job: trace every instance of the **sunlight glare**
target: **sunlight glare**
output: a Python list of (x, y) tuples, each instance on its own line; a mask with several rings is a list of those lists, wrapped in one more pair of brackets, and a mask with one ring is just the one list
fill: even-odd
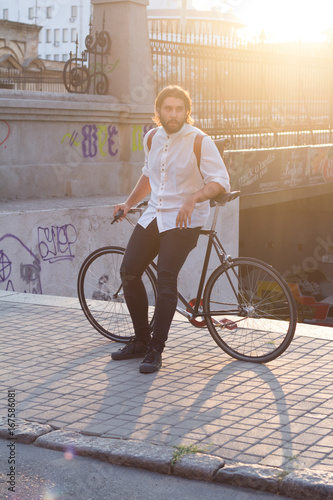
[(320, 41), (327, 39), (329, 35), (332, 40), (333, 36), (333, 0), (236, 0), (238, 1), (231, 0), (208, 2), (204, 0), (193, 0), (193, 6), (200, 10), (207, 10), (208, 4), (214, 5), (218, 8), (221, 3), (221, 12), (225, 12), (226, 7), (246, 25), (245, 31), (248, 36), (257, 36), (261, 33), (264, 32), (268, 40), (275, 41), (282, 41), (299, 40), (311, 42)]
[(332, 0), (318, 0), (315, 2), (312, 0), (279, 0), (279, 2), (263, 0), (253, 0), (253, 2), (246, 2), (252, 4), (253, 8), (247, 11), (245, 16), (243, 16), (243, 20), (248, 26), (248, 30), (258, 35), (263, 30), (267, 37), (275, 41), (287, 41), (291, 40), (314, 41), (319, 41), (325, 37), (325, 33), (333, 26), (332, 20), (333, 8), (333, 4)]

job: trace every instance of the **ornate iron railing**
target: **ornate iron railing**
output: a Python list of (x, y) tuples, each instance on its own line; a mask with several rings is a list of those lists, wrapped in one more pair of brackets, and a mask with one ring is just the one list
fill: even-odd
[(107, 95), (109, 92), (109, 81), (105, 71), (107, 56), (110, 52), (111, 46), (111, 41), (109, 33), (104, 29), (105, 25), (105, 18), (103, 18), (103, 28), (101, 32), (96, 32), (94, 37), (92, 34), (92, 25), (91, 21), (89, 33), (85, 40), (86, 50), (82, 52), (82, 58), (78, 54), (78, 41), (76, 41), (76, 51), (75, 56), (70, 52), (70, 58), (66, 63), (63, 70), (63, 80), (67, 91), (71, 93), (80, 93), (82, 94), (89, 93), (101, 95)]
[(189, 90), (193, 101), (193, 115), (196, 125), (213, 137), (231, 136), (234, 149), (289, 146), (308, 144), (328, 143), (333, 141), (333, 42), (324, 42), (320, 44), (283, 43), (273, 44), (260, 40), (245, 43), (238, 39), (205, 39), (194, 33), (179, 34), (165, 23), (162, 33), (151, 29), (150, 38), (157, 93), (165, 86), (171, 84), (178, 84)]

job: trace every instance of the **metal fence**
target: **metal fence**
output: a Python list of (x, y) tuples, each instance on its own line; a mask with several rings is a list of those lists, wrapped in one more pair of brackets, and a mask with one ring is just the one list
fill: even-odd
[(307, 44), (303, 43), (271, 44), (264, 40), (251, 42), (243, 42), (237, 39), (227, 39), (193, 32), (182, 34), (174, 30), (174, 24), (150, 23), (150, 38), (156, 82), (156, 93), (167, 84), (178, 84), (189, 90), (193, 101), (193, 116), (197, 126), (213, 137), (230, 136), (233, 149), (289, 146), (332, 142), (333, 94), (333, 43)]
[(64, 92), (66, 91), (62, 77), (55, 77), (45, 76), (36, 71), (25, 71), (21, 72), (16, 70), (8, 69), (0, 69), (0, 89), (7, 89), (18, 90), (33, 91), (56, 92)]

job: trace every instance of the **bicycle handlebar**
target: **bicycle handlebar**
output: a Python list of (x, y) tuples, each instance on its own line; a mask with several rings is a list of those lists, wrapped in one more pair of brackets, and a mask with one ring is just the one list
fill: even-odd
[[(222, 206), (226, 204), (226, 203), (235, 199), (239, 197), (240, 195), (240, 191), (231, 191), (233, 192), (225, 193), (221, 194), (214, 198), (210, 200), (210, 206), (213, 207), (217, 204), (217, 205)], [(148, 201), (143, 201), (135, 208), (130, 209), (128, 213), (134, 213), (139, 212), (141, 215), (142, 211), (142, 207), (146, 206), (148, 203)], [(123, 210), (119, 210), (112, 220), (111, 225), (113, 224), (121, 218), (124, 212)]]
[(120, 219), (120, 218), (123, 214), (124, 212), (123, 210), (119, 210), (114, 217), (111, 223), (111, 225), (115, 223), (116, 221)]
[[(148, 201), (144, 200), (146, 201), (141, 202), (137, 207), (133, 208), (128, 211), (128, 214), (133, 213), (139, 212), (141, 215), (142, 211), (142, 207), (146, 207), (144, 206), (148, 205)], [(111, 225), (118, 221), (122, 216), (124, 213), (124, 211), (122, 209), (118, 211), (111, 222)]]
[(228, 138), (221, 138), (223, 139), (218, 139), (214, 140), (214, 142), (217, 148), (221, 155), (222, 157), (225, 149), (230, 147), (231, 145), (231, 140)]

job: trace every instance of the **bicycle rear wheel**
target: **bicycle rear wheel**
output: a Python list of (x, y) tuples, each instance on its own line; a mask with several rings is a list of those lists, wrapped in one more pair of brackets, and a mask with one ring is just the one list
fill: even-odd
[(286, 350), (293, 338), (297, 321), (296, 305), (292, 294), (287, 284), (280, 274), (268, 265), (255, 259), (245, 258), (232, 259), (229, 267), (220, 266), (212, 274), (207, 283), (204, 294), (204, 311), (209, 314), (206, 318), (208, 328), (215, 342), (229, 355), (239, 360), (263, 363), (273, 360)]
[[(120, 268), (125, 249), (118, 247), (104, 247), (95, 251), (86, 258), (81, 267), (78, 276), (77, 288), (79, 301), (82, 309), (86, 317), (93, 327), (100, 333), (111, 340), (123, 342), (127, 342), (134, 336), (134, 332), (131, 318), (124, 298), (120, 275)], [(154, 308), (156, 297), (156, 279), (150, 268), (147, 268), (142, 278), (146, 289), (149, 306), (149, 319), (152, 323), (154, 312)]]

